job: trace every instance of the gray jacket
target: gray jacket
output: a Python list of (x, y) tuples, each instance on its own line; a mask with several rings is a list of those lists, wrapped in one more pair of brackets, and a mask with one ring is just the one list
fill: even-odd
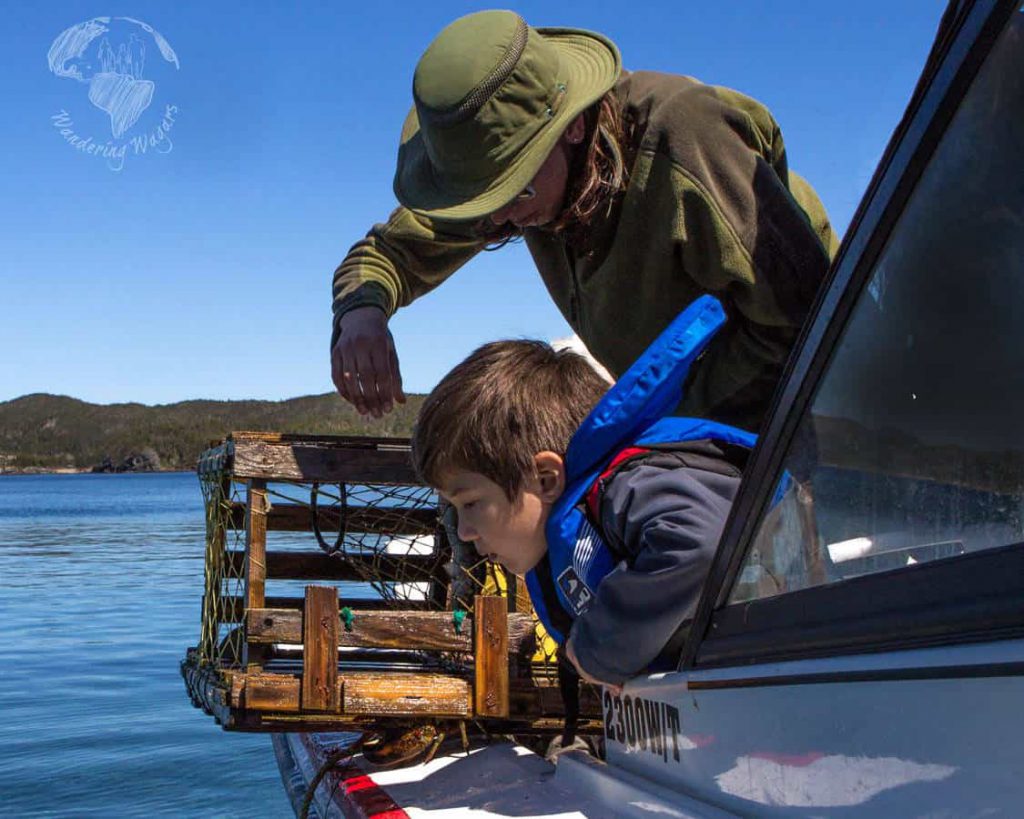
[(648, 668), (655, 661), (670, 668), (678, 658), (680, 630), (693, 614), (740, 481), (740, 468), (723, 460), (707, 459), (687, 453), (665, 452), (635, 460), (613, 474), (604, 487), (599, 509), (601, 532), (612, 553), (623, 558), (617, 567), (602, 580), (587, 611), (575, 620), (569, 636), (578, 661), (585, 672), (605, 682), (619, 684)]

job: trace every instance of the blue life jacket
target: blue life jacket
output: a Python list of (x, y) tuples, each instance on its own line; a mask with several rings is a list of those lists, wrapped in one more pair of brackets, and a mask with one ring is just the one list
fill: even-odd
[(618, 562), (582, 509), (584, 499), (611, 463), (625, 448), (709, 440), (751, 449), (757, 440), (754, 434), (723, 424), (702, 419), (667, 416), (680, 403), (689, 370), (726, 319), (722, 305), (712, 296), (702, 296), (679, 314), (600, 400), (572, 437), (566, 455), (566, 488), (551, 510), (546, 525), (547, 553), (540, 563), (526, 575), (526, 584), (535, 610), (551, 637), (561, 645), (567, 637), (568, 624), (588, 608), (599, 584)]

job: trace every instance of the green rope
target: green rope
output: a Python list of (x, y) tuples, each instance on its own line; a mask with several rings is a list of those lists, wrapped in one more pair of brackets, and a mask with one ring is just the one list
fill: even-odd
[(354, 615), (351, 609), (346, 606), (341, 609), (340, 614), (344, 624), (345, 632), (351, 632), (354, 619)]
[(456, 634), (462, 634), (463, 624), (467, 615), (467, 611), (457, 608), (453, 612), (453, 623)]

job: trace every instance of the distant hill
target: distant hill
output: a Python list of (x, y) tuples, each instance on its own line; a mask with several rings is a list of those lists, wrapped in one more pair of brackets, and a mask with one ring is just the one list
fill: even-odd
[(218, 401), (196, 400), (152, 407), (136, 403), (97, 405), (64, 396), (34, 393), (0, 404), (0, 472), (28, 469), (89, 469), (105, 463), (112, 468), (133, 464), (140, 468), (191, 469), (210, 440), (219, 439), (232, 429), (325, 434), (364, 434), (378, 436), (408, 436), (424, 395), (411, 395), (408, 402), (381, 419), (364, 419), (334, 393), (275, 401)]

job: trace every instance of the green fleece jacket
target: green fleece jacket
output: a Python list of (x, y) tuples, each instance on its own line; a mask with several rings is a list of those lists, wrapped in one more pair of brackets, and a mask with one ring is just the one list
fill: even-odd
[[(591, 226), (586, 249), (571, 248), (562, 237), (539, 228), (526, 228), (524, 239), (554, 302), (591, 352), (615, 376), (621, 375), (678, 312), (704, 292), (718, 296), (730, 319), (694, 369), (680, 413), (710, 418), (757, 431), (783, 367), (838, 244), (820, 200), (808, 183), (789, 169), (779, 127), (765, 106), (737, 92), (681, 76), (647, 72), (624, 72), (614, 90), (633, 126), (632, 165), (628, 186), (609, 214)], [(341, 315), (358, 306), (377, 305), (389, 315), (440, 284), (484, 247), (471, 225), (431, 221), (400, 207), (353, 247), (334, 273), (334, 338)]]

